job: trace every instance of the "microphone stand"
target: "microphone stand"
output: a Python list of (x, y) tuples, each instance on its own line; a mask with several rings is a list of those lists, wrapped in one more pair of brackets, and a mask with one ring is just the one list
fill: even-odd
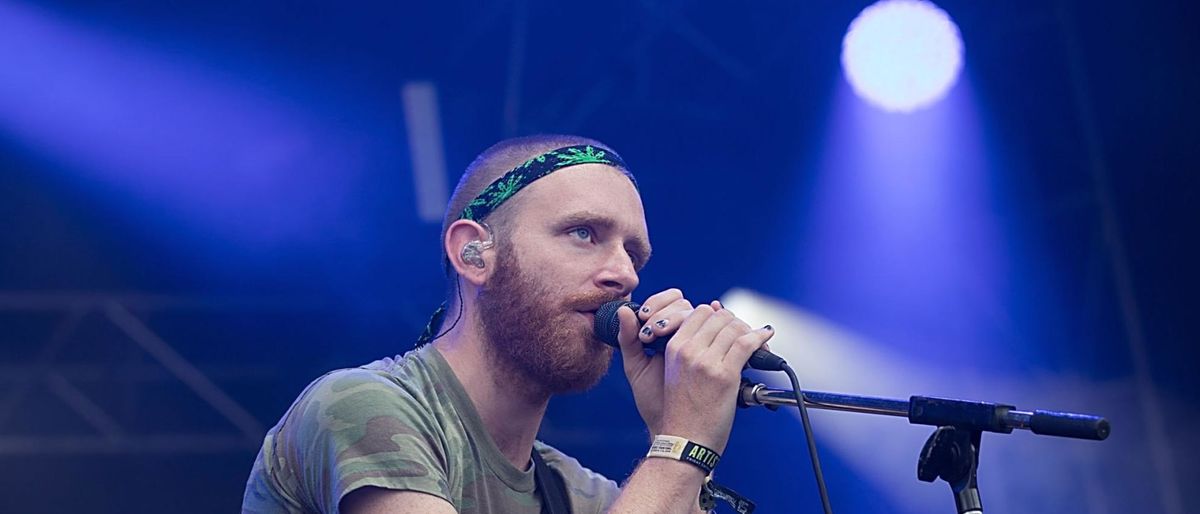
[[(907, 400), (812, 391), (804, 391), (803, 398), (806, 407), (860, 413), (904, 417), (911, 423), (938, 427), (925, 443), (918, 460), (918, 479), (931, 483), (940, 477), (950, 485), (959, 514), (983, 514), (976, 475), (982, 431), (1009, 434), (1015, 429), (1027, 429), (1036, 434), (1095, 440), (1105, 440), (1110, 432), (1110, 424), (1105, 418), (1091, 415), (1040, 410), (1026, 411), (1017, 410), (1014, 406), (994, 403), (919, 396), (912, 396)], [(743, 378), (738, 400), (739, 407), (764, 406), (774, 411), (780, 406), (796, 406), (795, 392), (770, 388)]]

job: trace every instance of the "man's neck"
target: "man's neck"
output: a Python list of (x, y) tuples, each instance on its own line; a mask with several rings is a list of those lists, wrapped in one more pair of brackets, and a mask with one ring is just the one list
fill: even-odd
[(446, 336), (433, 343), (445, 359), (463, 386), (481, 418), (485, 428), (503, 455), (518, 469), (523, 471), (528, 468), (533, 444), (548, 403), (549, 395), (530, 391), (525, 380), (515, 377), (502, 366), (496, 364), (484, 347), (484, 342), (468, 334), (463, 330)]

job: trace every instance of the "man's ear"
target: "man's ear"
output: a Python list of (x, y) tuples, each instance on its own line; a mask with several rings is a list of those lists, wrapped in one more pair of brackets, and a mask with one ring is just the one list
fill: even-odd
[(444, 249), (452, 267), (458, 275), (476, 286), (482, 286), (490, 276), (495, 268), (496, 256), (493, 250), (494, 238), (490, 228), (484, 224), (469, 220), (459, 219), (449, 226), (445, 236)]

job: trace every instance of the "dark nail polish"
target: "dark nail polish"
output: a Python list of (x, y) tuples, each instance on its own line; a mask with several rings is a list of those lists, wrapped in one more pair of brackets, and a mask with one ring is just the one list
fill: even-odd
[(661, 319), (655, 322), (655, 324), (660, 328), (665, 328), (669, 322), (665, 319)]
[(769, 331), (774, 331), (774, 329), (772, 325), (768, 324), (769, 325), (765, 325), (764, 328)]
[(646, 326), (640, 331), (644, 335), (650, 335), (651, 333), (651, 327), (647, 326)]
[(649, 313), (650, 311), (650, 309), (648, 307), (644, 306), (641, 308), (641, 312), (645, 313)]

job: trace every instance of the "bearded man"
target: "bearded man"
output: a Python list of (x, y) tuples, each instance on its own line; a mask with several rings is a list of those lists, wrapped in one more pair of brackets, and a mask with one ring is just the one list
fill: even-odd
[[(412, 351), (356, 368), (331, 372), (313, 382), (268, 433), (247, 483), (243, 512), (452, 513), (695, 513), (705, 480), (728, 439), (742, 366), (773, 334), (769, 326), (754, 330), (716, 303), (695, 306), (675, 288), (650, 296), (637, 313), (621, 307), (619, 337), (624, 367), (639, 410), (655, 442), (645, 458), (622, 487), (535, 438), (551, 395), (589, 389), (606, 373), (613, 349), (595, 337), (594, 312), (605, 302), (629, 299), (651, 251), (639, 191), (625, 163), (606, 145), (587, 138), (555, 135), (510, 139), (488, 148), (468, 167), (450, 200), (441, 236), (451, 292)], [(644, 344), (673, 333), (664, 353), (650, 357), (641, 350)]]

